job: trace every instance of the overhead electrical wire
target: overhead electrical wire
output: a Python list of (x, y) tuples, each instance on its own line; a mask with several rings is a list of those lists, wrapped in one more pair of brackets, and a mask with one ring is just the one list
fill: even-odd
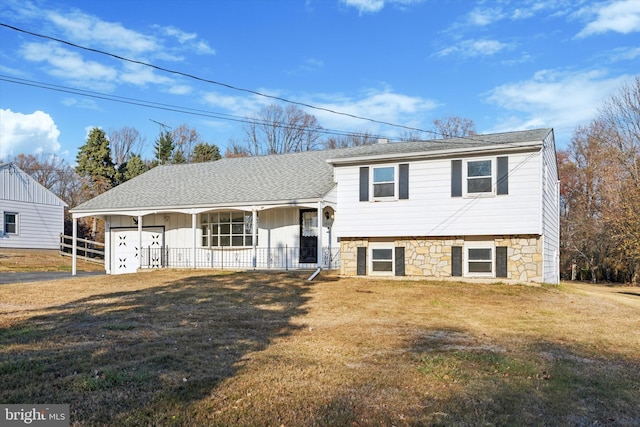
[[(254, 118), (227, 114), (156, 102), (102, 93), (98, 92), (41, 82), (13, 77), (0, 74), (0, 81), (66, 93), (92, 98), (133, 105), (186, 114), (250, 124), (265, 125), (273, 125), (273, 123), (262, 120), (259, 118)], [(328, 135), (379, 138), (383, 136), (356, 132), (351, 132), (322, 128), (313, 128), (317, 132)], [(276, 127), (294, 130), (304, 130), (309, 129), (306, 127), (299, 127), (288, 124), (275, 124)]]
[[(447, 137), (441, 133), (431, 130), (426, 130), (356, 115), (297, 101), (290, 100), (282, 97), (266, 94), (255, 90), (243, 88), (229, 84), (201, 77), (188, 73), (163, 67), (153, 64), (128, 58), (98, 49), (88, 47), (50, 36), (37, 33), (0, 22), (0, 26), (22, 33), (67, 45), (79, 49), (111, 57), (119, 60), (152, 68), (157, 70), (234, 90), (294, 105), (369, 122), (433, 135), (436, 139)], [(151, 102), (147, 104), (138, 100), (128, 103), (173, 111), (184, 112), (179, 109), (175, 110), (165, 104)], [(472, 135), (456, 137), (459, 141), (466, 140), (470, 142), (493, 143), (482, 139), (482, 135)], [(216, 115), (228, 117), (224, 120), (243, 122), (248, 119), (250, 123), (256, 123), (256, 119), (246, 118), (236, 118), (240, 116), (233, 116), (220, 113), (213, 113)], [(190, 110), (195, 112), (187, 114), (200, 115), (210, 117), (214, 116), (198, 112), (198, 110), (179, 107), (183, 110)], [(127, 98), (113, 96), (113, 98), (102, 98), (114, 101), (116, 98), (127, 99)], [(41, 86), (46, 89), (59, 90), (48, 87)], [(342, 135), (354, 135), (346, 132)], [(505, 143), (505, 147), (513, 144)], [(361, 133), (355, 135), (366, 136)], [(95, 98), (101, 98), (102, 95)]]
[(369, 118), (313, 105), (276, 96), (267, 94), (250, 89), (243, 88), (229, 84), (197, 76), (189, 73), (158, 66), (154, 64), (128, 58), (98, 49), (88, 47), (80, 45), (61, 39), (41, 34), (26, 30), (0, 22), (1, 26), (26, 34), (45, 39), (54, 41), (76, 48), (112, 57), (119, 60), (152, 68), (161, 71), (220, 86), (230, 89), (247, 93), (307, 108), (352, 118), (404, 129), (414, 131), (433, 134), (437, 134), (436, 132)]

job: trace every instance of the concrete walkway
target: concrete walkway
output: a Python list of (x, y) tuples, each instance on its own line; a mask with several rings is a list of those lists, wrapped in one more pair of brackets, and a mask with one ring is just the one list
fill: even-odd
[(62, 279), (70, 279), (76, 277), (83, 277), (97, 275), (104, 275), (106, 272), (82, 272), (78, 271), (76, 276), (72, 276), (71, 272), (14, 272), (16, 273), (8, 272), (0, 273), (0, 284), (21, 283), (43, 281), (52, 281)]

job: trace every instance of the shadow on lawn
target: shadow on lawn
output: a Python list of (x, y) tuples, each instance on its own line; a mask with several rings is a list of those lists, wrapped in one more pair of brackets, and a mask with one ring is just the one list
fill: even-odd
[[(375, 370), (353, 377), (351, 382), (347, 382), (319, 409), (314, 423), (320, 425), (420, 425), (441, 426), (480, 425), (583, 426), (592, 425), (637, 426), (640, 422), (640, 366), (637, 361), (610, 357), (588, 357), (585, 352), (573, 347), (552, 342), (536, 342), (510, 349), (487, 341), (486, 336), (475, 336), (465, 329), (445, 327), (424, 331), (404, 342), (424, 380), (417, 383), (400, 379), (394, 382), (388, 378), (402, 375), (396, 368)], [(379, 403), (375, 405), (362, 405), (361, 395), (368, 395), (368, 401)]]
[(234, 375), (248, 353), (262, 350), (277, 337), (286, 336), (299, 327), (291, 323), (291, 318), (304, 314), (303, 304), (308, 300), (309, 283), (298, 274), (270, 274), (268, 281), (260, 274), (245, 273), (225, 275), (206, 275), (186, 278), (167, 285), (141, 290), (97, 295), (48, 309), (46, 314), (29, 318), (9, 328), (0, 328), (0, 347), (4, 348), (0, 362), (0, 376), (4, 385), (0, 393), (2, 403), (70, 403), (72, 422), (83, 424), (165, 424), (171, 420), (160, 418), (184, 409), (184, 404), (207, 397), (217, 385)]

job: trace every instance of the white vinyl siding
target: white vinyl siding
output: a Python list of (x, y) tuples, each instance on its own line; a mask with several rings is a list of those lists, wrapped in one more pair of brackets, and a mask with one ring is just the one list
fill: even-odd
[[(335, 180), (338, 184), (338, 209), (334, 231), (340, 237), (362, 237), (427, 236), (528, 234), (540, 234), (540, 153), (509, 154), (509, 195), (497, 197), (451, 197), (451, 159), (439, 159), (410, 162), (409, 185), (411, 189), (411, 197), (402, 203), (402, 209), (395, 203), (362, 203), (358, 201), (359, 187), (359, 166), (336, 166), (335, 171)], [(468, 159), (487, 159), (487, 155)]]
[(544, 178), (540, 184), (542, 194), (541, 207), (541, 226), (543, 238), (543, 281), (546, 283), (551, 283), (555, 284), (559, 282), (559, 187), (556, 155), (553, 134), (550, 134), (544, 142), (543, 154), (541, 167)]
[[(65, 203), (50, 191), (41, 185), (30, 176), (16, 167), (9, 164), (5, 164), (0, 167), (0, 248), (59, 249), (60, 234), (64, 232), (64, 211)], [(15, 218), (15, 226), (10, 223)]]
[[(41, 205), (1, 200), (0, 216), (0, 248), (20, 248), (43, 249), (59, 249), (60, 234), (64, 231), (64, 215), (63, 206)], [(17, 214), (15, 217), (16, 222), (15, 227), (15, 233), (5, 233), (6, 225), (5, 220), (6, 216), (5, 213)]]

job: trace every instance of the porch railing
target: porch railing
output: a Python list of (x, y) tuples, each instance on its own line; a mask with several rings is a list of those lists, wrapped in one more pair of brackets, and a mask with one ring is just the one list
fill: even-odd
[[(254, 248), (196, 248), (195, 255), (195, 268), (240, 269), (274, 269), (278, 270), (309, 269), (317, 267), (317, 250), (313, 248), (304, 248), (305, 253), (300, 258), (300, 247), (295, 247), (284, 246), (275, 248), (257, 248), (254, 253)], [(141, 268), (160, 268), (164, 267), (187, 268), (193, 267), (193, 248), (177, 248), (167, 247), (153, 248), (142, 248), (141, 255)], [(340, 249), (324, 247), (322, 251), (322, 257), (321, 264), (323, 269), (340, 269)]]

